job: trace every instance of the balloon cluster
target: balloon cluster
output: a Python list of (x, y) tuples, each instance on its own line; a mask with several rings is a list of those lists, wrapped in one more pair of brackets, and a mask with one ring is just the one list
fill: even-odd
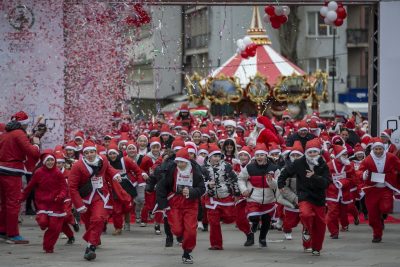
[(130, 26), (139, 27), (150, 22), (151, 20), (149, 15), (148, 12), (145, 11), (142, 4), (135, 4), (133, 7), (133, 13), (128, 15), (125, 19), (125, 21), (126, 25)]
[(254, 57), (256, 55), (257, 45), (258, 44), (253, 43), (253, 42), (250, 37), (246, 36), (245, 38), (237, 40), (237, 47), (238, 45), (237, 54), (241, 54), (241, 57), (246, 59), (250, 57)]
[(267, 5), (264, 10), (266, 14), (265, 14), (263, 19), (266, 24), (271, 23), (272, 28), (276, 29), (280, 28), (280, 26), (288, 21), (288, 16), (290, 13), (290, 8), (287, 6), (277, 6)]
[(344, 20), (347, 16), (347, 13), (342, 3), (338, 3), (334, 1), (329, 1), (331, 2), (325, 2), (325, 4), (320, 10), (320, 15), (324, 18), (324, 22), (325, 24), (333, 26), (334, 25), (338, 27), (342, 25), (344, 21)]

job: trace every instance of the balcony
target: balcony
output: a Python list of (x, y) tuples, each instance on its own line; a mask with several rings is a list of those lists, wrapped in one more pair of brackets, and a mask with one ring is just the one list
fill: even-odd
[(368, 76), (352, 75), (348, 75), (347, 78), (347, 86), (349, 89), (353, 89), (368, 88)]
[(368, 33), (368, 29), (347, 29), (347, 47), (352, 47), (356, 48), (357, 47), (368, 47), (368, 40), (369, 42)]
[(189, 37), (185, 39), (185, 49), (195, 49), (204, 48), (208, 47), (209, 34), (203, 34), (201, 35), (200, 35)]

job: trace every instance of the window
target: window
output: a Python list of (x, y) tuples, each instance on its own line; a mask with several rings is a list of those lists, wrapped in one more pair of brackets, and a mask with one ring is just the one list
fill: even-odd
[(142, 64), (140, 65), (134, 65), (128, 72), (128, 83), (131, 84), (137, 83), (140, 84), (144, 84), (153, 83), (153, 69), (152, 64)]
[(209, 64), (208, 53), (204, 53), (202, 54), (196, 54), (189, 56), (186, 57), (185, 72), (190, 75), (191, 75), (195, 72), (204, 77), (208, 75), (209, 73), (209, 68), (210, 70)]
[(205, 8), (203, 9), (197, 10), (188, 14), (185, 14), (184, 21), (185, 29), (185, 48), (196, 48), (207, 47), (208, 43), (209, 27), (208, 23), (209, 19), (208, 10), (209, 9)]
[(307, 32), (308, 36), (333, 36), (335, 30), (334, 27), (329, 26), (325, 24), (323, 19), (322, 16), (320, 16), (319, 12), (308, 12), (307, 15), (307, 24), (308, 30)]
[[(308, 61), (308, 65), (307, 69), (310, 74), (315, 72), (318, 70), (329, 73), (328, 74), (331, 78), (333, 73), (336, 79), (337, 77), (337, 72), (335, 72), (335, 67), (334, 67), (332, 58), (310, 58)], [(338, 65), (338, 59), (335, 60), (336, 66)]]

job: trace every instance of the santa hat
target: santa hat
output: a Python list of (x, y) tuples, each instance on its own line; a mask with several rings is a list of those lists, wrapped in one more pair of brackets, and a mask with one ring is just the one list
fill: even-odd
[(205, 137), (210, 138), (209, 130), (208, 129), (204, 129), (201, 131), (202, 137)]
[(365, 156), (364, 148), (360, 145), (362, 144), (357, 143), (354, 147), (354, 155), (356, 155), (360, 153), (364, 154)]
[(114, 153), (119, 154), (118, 146), (116, 144), (112, 143), (111, 143), (108, 148), (107, 153), (107, 155), (111, 153)]
[(160, 134), (160, 136), (165, 135), (173, 136), (172, 135), (168, 125), (167, 124), (163, 124), (161, 127)]
[(176, 153), (175, 161), (181, 161), (185, 162), (190, 163), (190, 158), (188, 150), (185, 148), (181, 149)]
[(77, 151), (76, 143), (73, 141), (69, 141), (65, 146), (64, 150), (65, 148), (66, 150), (68, 149), (72, 150)]
[(298, 125), (298, 131), (302, 131), (304, 130), (308, 131), (309, 130), (309, 126), (307, 122), (305, 120), (301, 120)]
[(152, 137), (150, 140), (150, 148), (153, 146), (158, 144), (160, 147), (161, 145), (159, 137)]
[(181, 139), (183, 138), (177, 138), (171, 143), (173, 144), (171, 146), (172, 150), (177, 150), (181, 149), (185, 147), (185, 142)]
[(90, 140), (85, 140), (83, 144), (83, 152), (85, 152), (87, 150), (93, 150), (97, 151), (97, 150), (96, 146), (94, 142)]
[(57, 162), (65, 162), (65, 159), (63, 153), (60, 151), (55, 151), (54, 154), (55, 158)]
[(110, 134), (105, 134), (103, 138), (103, 140), (109, 139), (109, 140), (113, 139), (113, 138), (112, 134), (108, 133)]
[(290, 154), (294, 153), (304, 155), (304, 150), (302, 145), (300, 141), (298, 140), (296, 140), (291, 148), (291, 150)]
[(269, 123), (270, 125), (270, 120), (265, 116), (259, 116), (258, 118), (257, 116), (256, 122), (256, 126), (261, 129), (266, 128)]
[(174, 129), (177, 130), (182, 128), (182, 122), (180, 121), (175, 120)]
[(55, 160), (55, 156), (52, 149), (46, 149), (41, 153), (40, 158), (42, 163), (44, 164), (48, 159), (53, 158), (51, 159)]
[(197, 127), (192, 127), (191, 136), (194, 137), (192, 136), (196, 133), (200, 133), (201, 136), (202, 134), (201, 130), (197, 129)]
[(282, 115), (282, 119), (287, 118), (289, 118), (290, 120), (291, 116), (289, 112), (290, 111), (285, 110)]
[(217, 118), (216, 118), (215, 117), (213, 121), (215, 125), (217, 125), (221, 124), (221, 119)]
[(308, 123), (310, 129), (313, 130), (319, 129), (317, 122), (315, 119), (312, 119), (309, 123), (309, 125)]
[(375, 137), (371, 139), (370, 142), (372, 144), (371, 149), (373, 149), (378, 146), (384, 147), (384, 145), (382, 139), (379, 137)]
[(361, 145), (364, 149), (368, 147), (371, 143), (370, 142), (372, 138), (369, 134), (365, 134), (361, 139)]
[(183, 126), (180, 132), (182, 132), (180, 133), (185, 132), (187, 135), (189, 132), (189, 131), (188, 127), (184, 126), (184, 128)]
[(391, 139), (391, 137), (393, 130), (391, 129), (386, 129), (380, 133), (381, 138), (383, 136), (389, 139)]
[(319, 114), (320, 116), (319, 112), (313, 112), (311, 116), (311, 119), (315, 119), (319, 120)]
[(335, 157), (335, 158), (339, 158), (340, 157), (344, 154), (347, 153), (347, 148), (344, 147), (339, 145), (333, 145), (333, 153)]
[(315, 138), (311, 140), (306, 143), (306, 148), (305, 152), (307, 153), (312, 151), (316, 151), (320, 152), (321, 146), (319, 139)]
[(121, 136), (118, 143), (118, 146), (123, 143), (128, 143), (129, 139), (130, 139), (128, 134), (127, 132), (123, 132), (122, 134), (121, 132)]
[(345, 142), (341, 136), (337, 135), (333, 137), (332, 138), (332, 144), (336, 144), (340, 142), (342, 142), (344, 144)]
[(239, 123), (238, 123), (236, 128), (239, 129), (241, 129), (243, 132), (246, 131), (246, 128), (243, 122)]
[(274, 153), (281, 153), (281, 148), (278, 144), (274, 143), (270, 143), (272, 144), (269, 144), (269, 152), (268, 154), (270, 155)]
[(141, 138), (145, 138), (145, 139), (148, 144), (149, 138), (148, 140), (148, 135), (144, 134), (140, 134), (137, 139)]
[(354, 120), (348, 120), (345, 125), (345, 129), (346, 128), (350, 130), (356, 129), (355, 128), (355, 124)]
[(189, 112), (189, 105), (187, 103), (183, 103), (181, 106), (179, 111), (182, 112)]
[(197, 155), (197, 147), (195, 143), (193, 142), (192, 142), (188, 141), (190, 142), (185, 142), (185, 146), (187, 149), (189, 153), (195, 153), (193, 154)]
[(238, 152), (238, 156), (243, 153), (246, 154), (251, 158), (252, 158), (252, 150), (251, 148), (247, 146), (243, 146), (241, 150)]
[(281, 155), (284, 157), (285, 157), (289, 154), (291, 154), (289, 153), (293, 150), (292, 149), (291, 147), (284, 147), (283, 146)]
[(209, 147), (208, 144), (204, 143), (203, 143), (201, 144), (200, 144), (198, 152), (198, 154), (204, 153), (208, 155), (207, 156), (209, 155), (209, 150), (208, 152)]
[(137, 151), (137, 146), (135, 142), (131, 140), (129, 141), (128, 141), (126, 149), (127, 148), (131, 146), (133, 146)]
[(96, 145), (96, 148), (99, 155), (106, 155), (107, 153), (107, 151), (105, 147), (101, 145)]
[(220, 149), (215, 143), (211, 143), (209, 146), (208, 150), (209, 154), (208, 157), (210, 157), (216, 154), (222, 154)]
[(254, 152), (255, 156), (257, 154), (264, 154), (268, 155), (268, 151), (266, 145), (263, 143), (257, 143), (255, 147)]
[(29, 123), (29, 118), (27, 114), (23, 111), (20, 111), (16, 113), (11, 117), (11, 121), (17, 121), (22, 124), (25, 125)]
[(236, 128), (236, 122), (233, 120), (224, 120), (223, 123), (224, 127), (226, 127), (230, 126)]
[(74, 135), (74, 140), (77, 139), (82, 139), (80, 140), (84, 141), (84, 135), (83, 131), (77, 131)]
[(61, 145), (56, 145), (54, 149), (54, 153), (61, 152), (61, 154), (63, 150), (63, 146)]

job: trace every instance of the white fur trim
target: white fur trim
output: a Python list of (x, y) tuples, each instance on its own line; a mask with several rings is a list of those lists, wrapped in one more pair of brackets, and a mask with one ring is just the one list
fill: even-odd
[(97, 150), (95, 146), (91, 146), (83, 148), (83, 152), (85, 152), (87, 150), (93, 150), (97, 151)]
[(251, 157), (250, 153), (244, 150), (242, 150), (238, 152), (238, 156), (243, 153), (247, 155), (251, 158)]
[(182, 146), (175, 146), (171, 148), (174, 150), (179, 150), (183, 148)]
[(65, 149), (69, 149), (72, 150), (77, 151), (75, 147), (70, 146), (66, 146)]
[(79, 212), (85, 209), (86, 207), (87, 206), (83, 206), (81, 207), (76, 209), (77, 212)]
[(114, 153), (118, 154), (120, 153), (116, 150), (114, 149), (110, 149), (107, 151), (107, 155), (111, 153), (111, 152), (115, 152)]
[(220, 150), (215, 150), (217, 151), (210, 152), (208, 155), (209, 158), (214, 155), (217, 154), (222, 154)]
[(180, 157), (176, 157), (175, 160), (176, 161), (182, 161), (188, 163), (190, 163), (190, 160)]
[(200, 149), (198, 152), (198, 154), (205, 153), (208, 155), (209, 155), (209, 152), (205, 149)]
[(43, 160), (43, 164), (44, 163), (50, 158), (53, 158), (51, 159), (55, 160), (54, 156), (50, 155), (46, 156)]
[(223, 123), (224, 127), (231, 126), (235, 128), (236, 128), (236, 122), (233, 120), (225, 120)]
[(342, 156), (343, 154), (348, 152), (346, 148), (344, 148), (339, 154), (334, 157), (337, 158), (338, 158)]
[(308, 152), (315, 151), (319, 152), (322, 151), (318, 148), (312, 147), (308, 149), (304, 152), (306, 153)]
[(188, 152), (191, 153), (192, 153), (196, 154), (196, 150), (192, 148), (188, 148)]
[(309, 129), (305, 127), (301, 127), (303, 128), (299, 128), (298, 131), (301, 131), (306, 130), (308, 133)]
[(372, 144), (371, 149), (373, 149), (378, 146), (384, 147), (384, 144), (381, 142), (376, 142)]
[(257, 122), (256, 125), (257, 128), (262, 129), (266, 127), (262, 124)]
[(380, 133), (380, 137), (381, 136), (383, 135), (389, 139), (391, 139), (391, 138), (387, 133), (383, 131), (383, 132)]
[(25, 120), (18, 121), (20, 124), (25, 125), (29, 123), (29, 118)]
[(264, 150), (256, 150), (254, 154), (256, 155), (257, 154), (264, 154), (268, 155), (268, 152)]
[(157, 145), (161, 146), (161, 143), (157, 141), (150, 143), (150, 147), (152, 147), (154, 145), (159, 144)]
[(279, 153), (277, 152), (282, 153), (280, 149), (275, 149), (270, 151), (269, 152), (268, 154), (270, 155), (274, 153)]

